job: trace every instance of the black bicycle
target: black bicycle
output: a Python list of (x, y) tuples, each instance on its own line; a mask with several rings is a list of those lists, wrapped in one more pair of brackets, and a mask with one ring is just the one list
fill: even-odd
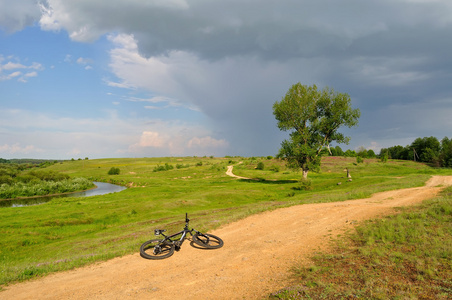
[[(222, 247), (224, 243), (222, 239), (214, 235), (200, 232), (194, 229), (189, 229), (189, 222), (188, 215), (186, 212), (185, 225), (183, 230), (170, 236), (164, 235), (165, 229), (155, 229), (154, 234), (157, 236), (161, 235), (165, 238), (159, 239), (152, 239), (142, 244), (140, 248), (140, 254), (143, 258), (150, 259), (162, 259), (167, 258), (174, 254), (174, 251), (179, 251), (185, 239), (189, 239), (188, 234), (190, 234), (193, 247), (194, 246), (198, 246), (203, 249), (217, 249)], [(180, 236), (180, 238), (176, 237)]]

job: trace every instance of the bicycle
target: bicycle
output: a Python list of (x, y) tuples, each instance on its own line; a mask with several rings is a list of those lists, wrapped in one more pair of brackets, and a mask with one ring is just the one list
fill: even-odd
[[(222, 247), (224, 243), (222, 239), (214, 235), (200, 232), (194, 229), (189, 229), (189, 222), (188, 215), (186, 212), (185, 225), (183, 230), (177, 233), (168, 236), (163, 233), (166, 229), (155, 229), (153, 233), (157, 236), (163, 235), (164, 239), (152, 239), (143, 243), (140, 248), (140, 254), (143, 258), (150, 259), (164, 259), (173, 255), (175, 251), (179, 251), (183, 243), (187, 239), (189, 239), (188, 234), (191, 235), (192, 246), (194, 243), (202, 249), (217, 249)], [(179, 239), (175, 238), (180, 235)]]

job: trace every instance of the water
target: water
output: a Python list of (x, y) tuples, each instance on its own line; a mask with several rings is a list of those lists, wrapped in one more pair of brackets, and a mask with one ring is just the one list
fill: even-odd
[(87, 197), (112, 193), (119, 192), (127, 188), (125, 187), (108, 183), (98, 182), (92, 182), (98, 187), (93, 189), (85, 191), (61, 195), (40, 197), (36, 198), (20, 199), (6, 200), (0, 201), (0, 207), (21, 207), (26, 206), (37, 205), (42, 204), (48, 202), (53, 199), (57, 198), (68, 197)]

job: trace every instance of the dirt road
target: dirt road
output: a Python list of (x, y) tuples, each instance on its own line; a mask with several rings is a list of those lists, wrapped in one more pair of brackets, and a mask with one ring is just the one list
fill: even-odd
[(225, 226), (211, 233), (221, 237), (225, 243), (223, 248), (215, 250), (201, 250), (192, 247), (187, 243), (169, 259), (158, 261), (144, 260), (138, 253), (70, 271), (50, 275), (41, 279), (9, 286), (0, 293), (0, 299), (172, 299), (259, 299), (285, 286), (291, 267), (298, 262), (307, 262), (309, 255), (320, 249), (325, 249), (329, 239), (349, 228), (356, 222), (389, 214), (394, 212), (394, 207), (416, 204), (433, 197), (446, 185), (452, 185), (452, 176), (444, 177), (436, 176), (431, 178), (424, 187), (379, 193), (368, 199), (355, 200), (335, 203), (311, 204), (279, 209), (271, 212), (265, 212)]

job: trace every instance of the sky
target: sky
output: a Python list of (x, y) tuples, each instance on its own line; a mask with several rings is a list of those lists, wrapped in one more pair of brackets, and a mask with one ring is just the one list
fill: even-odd
[(338, 130), (351, 138), (349, 145), (339, 144), (342, 149), (372, 149), (378, 154), (380, 149), (398, 145), (406, 146), (419, 137), (452, 138), (452, 1), (446, 0), (168, 0), (0, 0), (0, 158), (34, 158), (47, 159), (192, 156), (275, 156), (288, 133), (279, 131), (272, 107), (276, 101), (280, 101), (293, 84), (316, 85), (350, 95), (352, 107), (361, 109), (358, 127)]

